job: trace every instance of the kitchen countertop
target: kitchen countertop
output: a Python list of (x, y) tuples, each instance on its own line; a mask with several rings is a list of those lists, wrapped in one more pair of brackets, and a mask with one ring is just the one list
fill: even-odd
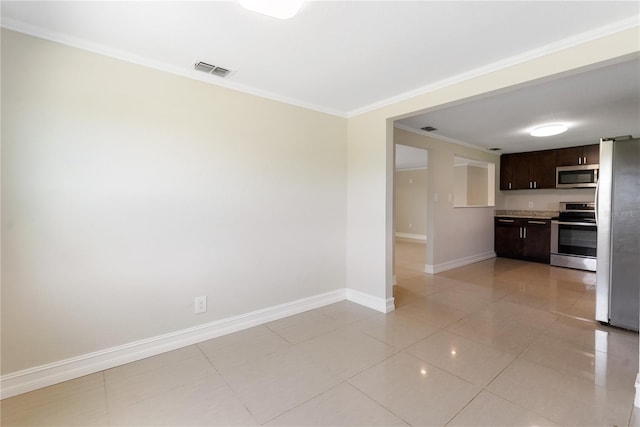
[(495, 210), (495, 217), (508, 217), (525, 218), (529, 218), (550, 219), (559, 215), (559, 211), (552, 211), (530, 210)]

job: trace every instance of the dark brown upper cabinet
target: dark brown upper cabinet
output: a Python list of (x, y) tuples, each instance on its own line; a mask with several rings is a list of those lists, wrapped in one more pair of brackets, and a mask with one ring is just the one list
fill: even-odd
[(500, 189), (505, 190), (536, 189), (542, 189), (555, 188), (556, 150), (544, 150), (534, 152), (505, 154), (501, 156)]
[(592, 145), (582, 146), (559, 149), (557, 150), (557, 166), (572, 166), (576, 165), (599, 164), (599, 144), (594, 144)]

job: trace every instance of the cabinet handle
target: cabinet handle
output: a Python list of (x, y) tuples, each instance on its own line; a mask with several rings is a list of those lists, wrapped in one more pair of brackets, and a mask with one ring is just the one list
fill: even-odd
[(508, 219), (499, 219), (498, 222), (511, 223), (515, 222), (514, 220)]
[(519, 238), (522, 238), (522, 227), (519, 227)]
[(537, 181), (534, 181), (534, 189), (537, 189)]
[(508, 187), (509, 190), (512, 189), (512, 185), (511, 182), (509, 182)]
[(582, 159), (583, 158), (579, 157), (579, 162), (578, 160), (579, 165), (582, 164)]
[(584, 157), (583, 158), (583, 164), (586, 165), (587, 164), (587, 160), (586, 156)]
[(526, 221), (530, 224), (535, 224), (546, 225), (546, 222), (542, 221), (536, 221), (528, 220), (530, 221)]
[(523, 227), (523, 238), (526, 239), (526, 227)]

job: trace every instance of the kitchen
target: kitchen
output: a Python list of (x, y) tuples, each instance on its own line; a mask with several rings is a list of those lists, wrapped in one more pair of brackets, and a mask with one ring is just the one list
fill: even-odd
[[(608, 142), (606, 155), (601, 155), (600, 139), (616, 137), (615, 146), (638, 144), (625, 141), (640, 137), (639, 60), (631, 59), (506, 92), (449, 106), (399, 121), (401, 126), (444, 141), (481, 146), (487, 151), (501, 153), (496, 178), (499, 182), (496, 194), (494, 223), (495, 251), (498, 257), (516, 258), (560, 267), (596, 272), (598, 277), (597, 308), (591, 319), (633, 330), (638, 330), (638, 273), (629, 261), (609, 272), (609, 259), (621, 259), (616, 251), (614, 257), (607, 253), (611, 240), (602, 221), (610, 219), (611, 195), (626, 194), (635, 195), (638, 184), (638, 161), (631, 163), (626, 190), (622, 190), (620, 183), (612, 193), (611, 182), (620, 166), (611, 167), (613, 143)], [(630, 238), (622, 252), (638, 255), (637, 212), (638, 199), (625, 200), (624, 215), (614, 213), (613, 218), (629, 219)], [(565, 125), (558, 134), (540, 136), (534, 135), (535, 128), (544, 124)], [(616, 275), (615, 283), (625, 282), (630, 289), (622, 292), (623, 285), (609, 286), (611, 274)], [(607, 184), (607, 189), (597, 188), (599, 180)], [(614, 237), (613, 244), (614, 249), (619, 239)], [(621, 270), (630, 277), (621, 278)]]

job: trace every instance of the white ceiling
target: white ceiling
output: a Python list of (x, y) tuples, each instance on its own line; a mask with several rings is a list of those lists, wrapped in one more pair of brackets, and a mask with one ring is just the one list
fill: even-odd
[[(640, 3), (636, 1), (467, 1), (307, 1), (295, 18), (283, 21), (246, 11), (233, 1), (183, 1), (45, 2), (1, 1), (2, 26), (181, 75), (287, 102), (340, 116), (347, 117), (442, 86), (614, 32), (640, 25)], [(419, 127), (429, 124), (441, 129), (439, 136), (479, 146), (500, 146), (507, 151), (526, 151), (528, 146), (522, 142), (509, 146), (521, 126), (528, 126), (545, 114), (554, 119), (564, 119), (560, 112), (586, 106), (585, 93), (577, 93), (571, 79), (557, 87), (565, 93), (563, 108), (546, 109), (544, 114), (533, 109), (532, 99), (548, 100), (549, 92), (523, 90), (501, 100), (496, 99), (434, 112), (423, 118), (403, 121), (402, 126)], [(225, 79), (193, 70), (193, 63), (202, 61), (233, 70)], [(616, 93), (631, 93), (626, 102), (638, 94), (637, 86), (626, 86), (636, 70), (619, 70), (627, 79), (612, 87)], [(569, 119), (579, 121), (583, 115), (610, 114), (605, 121), (616, 115), (612, 108), (595, 105)], [(599, 86), (612, 79), (601, 75), (598, 85), (586, 93), (610, 94), (611, 87)], [(564, 144), (578, 145), (584, 142), (577, 135)], [(498, 113), (492, 113), (504, 101), (508, 105)], [(600, 136), (611, 135), (608, 128), (600, 132)], [(521, 110), (522, 116), (506, 114)]]
[[(439, 139), (469, 144), (487, 149), (494, 147), (502, 148), (501, 152), (521, 152), (599, 143), (600, 138), (627, 135), (640, 136), (640, 60), (636, 59), (600, 68), (478, 99), (441, 107), (433, 111), (395, 122), (397, 126), (412, 130), (428, 126), (439, 129), (431, 132), (418, 131)], [(530, 136), (528, 132), (539, 124), (563, 122), (569, 126), (569, 130), (562, 134), (550, 137), (540, 138)]]

